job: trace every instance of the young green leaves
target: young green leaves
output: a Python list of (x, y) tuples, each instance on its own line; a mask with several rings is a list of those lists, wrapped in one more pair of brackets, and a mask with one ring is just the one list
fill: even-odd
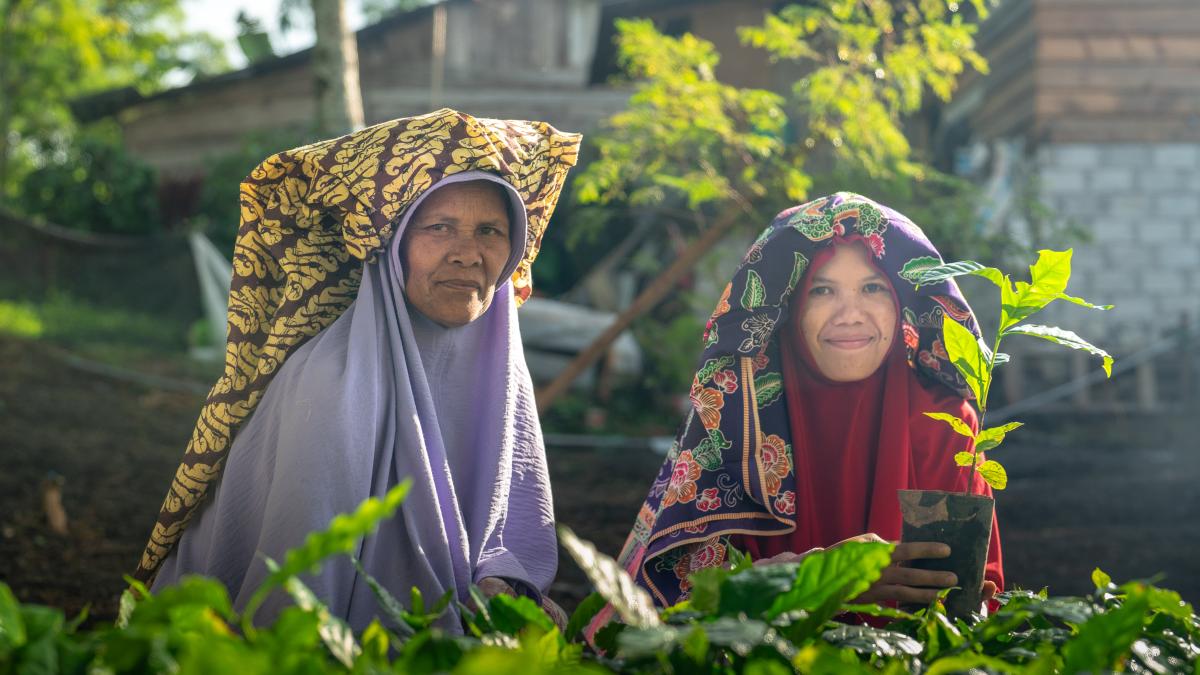
[(1007, 474), (1002, 465), (994, 460), (984, 460), (980, 453), (995, 448), (1001, 443), (1008, 432), (1022, 425), (1022, 423), (1014, 422), (997, 427), (985, 429), (975, 434), (967, 424), (952, 414), (936, 412), (925, 412), (926, 416), (947, 423), (956, 432), (975, 441), (973, 450), (956, 453), (954, 459), (957, 465), (963, 467), (973, 467), (995, 491), (1005, 489), (1007, 482)]
[[(966, 382), (977, 402), (982, 418), (986, 416), (990, 387), (995, 366), (1008, 361), (1008, 357), (998, 351), (1002, 339), (1011, 335), (1029, 335), (1071, 348), (1088, 352), (1100, 358), (1106, 375), (1111, 376), (1112, 356), (1070, 331), (1050, 326), (1020, 323), (1056, 300), (1063, 300), (1088, 308), (1103, 310), (1111, 309), (1111, 305), (1097, 305), (1065, 293), (1071, 272), (1072, 249), (1064, 251), (1041, 250), (1036, 262), (1030, 266), (1030, 282), (1014, 281), (1000, 270), (972, 261), (948, 263), (925, 270), (918, 276), (918, 286), (947, 282), (956, 277), (969, 274), (987, 279), (1000, 288), (1001, 300), (1000, 320), (991, 349), (957, 321), (944, 318), (942, 341), (950, 360)], [(929, 417), (946, 422), (958, 433), (974, 440), (973, 450), (955, 454), (955, 464), (977, 471), (993, 489), (1003, 489), (1007, 483), (1006, 473), (1000, 464), (992, 460), (982, 461), (979, 453), (998, 447), (1008, 432), (1018, 427), (1021, 423), (1010, 423), (973, 434), (968, 426), (956, 417), (945, 413), (924, 413)]]

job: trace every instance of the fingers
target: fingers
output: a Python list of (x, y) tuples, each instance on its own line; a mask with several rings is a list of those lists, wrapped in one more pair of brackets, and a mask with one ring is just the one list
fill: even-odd
[(878, 584), (887, 585), (899, 585), (915, 587), (930, 587), (935, 589), (949, 588), (957, 585), (958, 581), (956, 576), (953, 572), (920, 569), (896, 566), (889, 566), (883, 570)]
[(885, 539), (874, 533), (867, 533), (847, 538), (833, 545), (835, 547), (847, 543), (888, 543)]
[(902, 603), (923, 604), (928, 604), (934, 601), (938, 596), (940, 589), (932, 588), (921, 588), (902, 585), (883, 584), (874, 587), (858, 599), (857, 602), (874, 602), (897, 601)]
[(983, 601), (986, 602), (990, 601), (995, 596), (998, 591), (998, 587), (993, 581), (985, 580), (982, 587), (981, 596)]
[(784, 563), (797, 563), (801, 561), (807, 553), (803, 554), (798, 554), (790, 552), (784, 552), (771, 557), (758, 560), (753, 563), (756, 566), (772, 565)]
[(933, 559), (949, 557), (951, 550), (948, 545), (938, 542), (904, 542), (896, 545), (892, 555), (892, 562), (899, 562), (920, 559)]

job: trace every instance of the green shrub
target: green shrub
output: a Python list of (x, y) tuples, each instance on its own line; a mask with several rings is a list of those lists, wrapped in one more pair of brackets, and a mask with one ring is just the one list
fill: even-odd
[(17, 209), (29, 216), (42, 218), (65, 227), (100, 233), (143, 234), (161, 231), (155, 169), (126, 152), (115, 130), (96, 128), (79, 136), (67, 147), (56, 153), (48, 153), (45, 164), (31, 172), (24, 180), (14, 201)]
[[(369, 499), (354, 513), (337, 517), (327, 531), (310, 534), (304, 545), (286, 554), (255, 597), (281, 586), (296, 601), (269, 626), (252, 626), (248, 613), (238, 617), (223, 586), (213, 580), (194, 576), (153, 596), (137, 582), (123, 597), (117, 623), (82, 632), (57, 609), (19, 603), (6, 585), (0, 582), (0, 673), (452, 673), (536, 675), (540, 673), (802, 673), (1105, 672), (1116, 670), (1162, 673), (1196, 671), (1200, 649), (1200, 620), (1176, 593), (1137, 581), (1116, 587), (1099, 569), (1092, 574), (1096, 591), (1088, 597), (1055, 597), (1019, 590), (999, 595), (1000, 611), (968, 621), (949, 619), (937, 604), (914, 612), (850, 604), (890, 563), (892, 545), (881, 543), (851, 544), (808, 555), (801, 563), (757, 567), (733, 550), (730, 568), (708, 568), (692, 576), (692, 599), (657, 613), (648, 597), (614, 562), (563, 528), (562, 543), (599, 589), (576, 610), (564, 635), (532, 600), (501, 595), (485, 600), (472, 588), (477, 611), (460, 605), (466, 632), (456, 636), (431, 626), (451, 601), (448, 595), (429, 608), (415, 589), (407, 608), (369, 577), (365, 577), (379, 601), (381, 617), (356, 636), (295, 575), (314, 571), (331, 555), (349, 554), (363, 537), (397, 509), (409, 486), (406, 481), (382, 499)], [(601, 630), (595, 637), (603, 655), (581, 641), (581, 630), (608, 601), (624, 621)], [(841, 623), (835, 619), (847, 611), (890, 619), (885, 628)]]
[(35, 307), (27, 303), (8, 301), (0, 301), (0, 334), (8, 335), (25, 338), (39, 338), (44, 331), (44, 325)]

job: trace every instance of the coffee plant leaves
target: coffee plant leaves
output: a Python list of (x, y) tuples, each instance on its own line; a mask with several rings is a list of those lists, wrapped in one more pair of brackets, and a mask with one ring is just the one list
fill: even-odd
[(642, 627), (651, 627), (662, 624), (649, 594), (634, 582), (615, 560), (598, 552), (592, 544), (580, 539), (567, 527), (559, 526), (559, 534), (561, 543), (599, 592), (612, 606), (626, 624)]

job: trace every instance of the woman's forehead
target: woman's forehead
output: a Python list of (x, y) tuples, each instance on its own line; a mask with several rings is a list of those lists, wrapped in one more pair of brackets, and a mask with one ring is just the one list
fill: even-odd
[(506, 218), (511, 205), (509, 195), (506, 189), (497, 183), (486, 180), (474, 180), (432, 187), (430, 193), (419, 205), (414, 215), (419, 216), (424, 213), (441, 209), (460, 207), (468, 204), (472, 206), (491, 207), (504, 212)]

